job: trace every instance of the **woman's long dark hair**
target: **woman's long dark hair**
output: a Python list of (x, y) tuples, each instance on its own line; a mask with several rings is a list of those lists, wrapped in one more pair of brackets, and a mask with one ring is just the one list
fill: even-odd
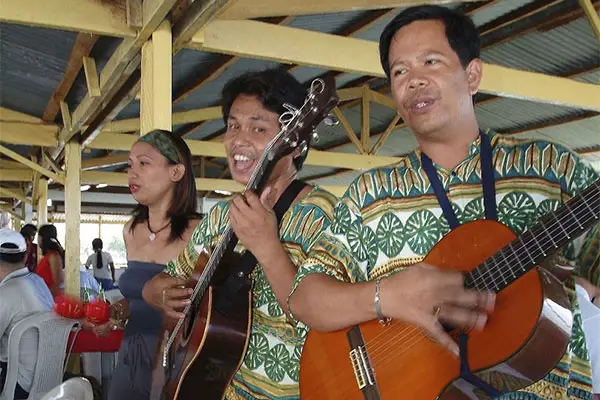
[(62, 259), (64, 265), (64, 258), (65, 254), (64, 249), (60, 243), (57, 237), (57, 231), (55, 226), (51, 224), (47, 224), (40, 227), (37, 233), (42, 236), (42, 241), (38, 244), (41, 248), (42, 255), (44, 255), (49, 251), (54, 251), (58, 252)]
[(102, 253), (103, 245), (103, 241), (99, 238), (97, 238), (92, 241), (92, 245), (93, 249), (96, 254), (97, 260), (96, 268), (99, 269), (103, 268)]
[[(191, 153), (189, 148), (183, 139), (179, 136), (164, 130), (160, 130), (172, 142), (185, 169), (183, 178), (176, 183), (175, 188), (170, 206), (167, 212), (167, 216), (170, 220), (170, 233), (168, 241), (173, 242), (182, 238), (189, 225), (190, 220), (199, 218), (201, 216), (196, 212), (197, 204), (197, 197), (195, 179), (193, 174)], [(147, 205), (138, 204), (132, 212), (133, 218), (129, 231), (133, 232), (137, 224), (147, 222), (149, 217)], [(169, 164), (174, 165), (176, 164), (167, 159)]]

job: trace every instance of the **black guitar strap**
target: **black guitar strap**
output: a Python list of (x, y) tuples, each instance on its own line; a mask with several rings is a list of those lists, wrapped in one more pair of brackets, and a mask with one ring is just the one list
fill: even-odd
[[(221, 290), (227, 292), (224, 297), (230, 297), (227, 295), (234, 295), (242, 287), (243, 287), (257, 263), (255, 256), (249, 251), (245, 251), (241, 257), (239, 266), (235, 268), (235, 272), (227, 278)], [(299, 180), (294, 180), (286, 189), (280, 197), (274, 207), (274, 211), (276, 215), (278, 228), (284, 215), (290, 207), (297, 196), (307, 184)]]

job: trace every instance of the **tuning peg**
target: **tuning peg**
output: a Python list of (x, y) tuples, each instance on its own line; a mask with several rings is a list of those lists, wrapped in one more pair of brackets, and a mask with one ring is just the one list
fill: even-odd
[(296, 139), (292, 139), (292, 138), (287, 137), (282, 140), (291, 147), (295, 148), (298, 144), (298, 141)]
[(339, 120), (334, 116), (330, 114), (323, 119), (324, 123), (328, 126), (335, 126), (339, 124)]
[(313, 130), (312, 135), (312, 140), (313, 142), (318, 143), (319, 139), (319, 136), (317, 131), (315, 130)]
[(303, 142), (300, 149), (300, 156), (304, 156), (308, 151), (308, 144), (307, 146), (306, 142)]

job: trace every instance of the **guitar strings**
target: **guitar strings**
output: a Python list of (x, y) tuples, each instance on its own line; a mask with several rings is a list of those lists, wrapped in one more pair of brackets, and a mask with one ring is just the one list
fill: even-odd
[[(513, 251), (506, 257), (502, 251), (506, 246), (500, 251), (501, 255), (513, 276), (515, 271), (512, 266), (513, 261), (517, 261), (521, 258), (517, 251), (521, 249), (525, 249), (525, 254), (521, 254), (521, 256), (529, 256), (535, 265), (535, 258), (545, 255), (545, 251), (541, 247), (540, 243), (545, 246), (550, 244), (554, 245), (552, 237), (547, 235), (551, 240), (542, 239), (542, 241), (538, 241), (529, 230), (518, 238), (521, 244), (521, 248), (517, 250), (512, 249), (512, 241), (508, 246)], [(581, 202), (576, 204), (574, 208), (570, 209), (567, 202), (566, 209), (572, 214), (583, 209), (587, 209), (591, 210), (600, 208), (598, 203), (591, 203), (600, 200), (600, 196), (593, 197), (589, 203), (585, 201), (585, 198), (581, 198)], [(556, 217), (552, 221), (547, 228), (542, 224), (547, 232), (552, 229), (559, 228), (566, 234), (566, 229)], [(486, 280), (485, 273), (481, 276), (473, 280), (476, 290), (482, 290), (476, 284), (483, 284), (483, 289), (489, 289), (485, 284)], [(485, 270), (492, 279), (493, 283), (497, 285), (496, 277), (503, 277), (502, 271), (498, 269), (497, 263), (496, 268), (499, 273), (494, 275), (490, 269)], [(575, 219), (575, 223), (568, 225), (568, 229), (580, 227), (583, 225)], [(527, 251), (527, 247), (537, 243), (537, 248), (532, 248), (532, 253)], [(598, 215), (593, 216), (582, 223), (585, 224), (591, 220), (598, 219)], [(523, 238), (528, 232), (531, 237), (529, 240), (524, 242)], [(596, 188), (600, 188), (600, 182), (594, 182), (590, 187), (596, 186)], [(525, 268), (518, 262), (520, 269)], [(550, 215), (556, 215), (553, 213)]]

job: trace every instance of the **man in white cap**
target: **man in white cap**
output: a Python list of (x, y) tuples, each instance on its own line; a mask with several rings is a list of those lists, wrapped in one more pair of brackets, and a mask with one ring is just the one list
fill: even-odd
[[(23, 263), (27, 248), (24, 237), (18, 232), (6, 228), (0, 230), (0, 300), (0, 352), (0, 392), (2, 392), (7, 373), (8, 351), (8, 336), (15, 324), (27, 317), (36, 313), (50, 311), (53, 303), (53, 299), (47, 286), (39, 276), (30, 272)], [(31, 329), (24, 333), (20, 342), (17, 384), (14, 395), (14, 399), (26, 399), (31, 388), (36, 365), (38, 346), (38, 331)]]

